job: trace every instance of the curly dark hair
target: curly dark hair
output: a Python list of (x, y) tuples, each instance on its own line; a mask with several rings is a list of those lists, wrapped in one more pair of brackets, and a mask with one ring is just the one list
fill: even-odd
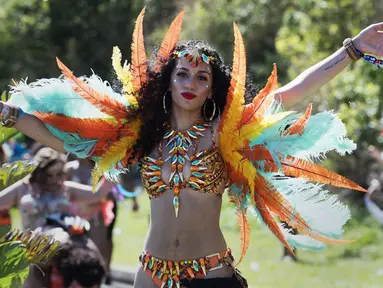
[(92, 287), (95, 285), (100, 285), (105, 274), (105, 266), (101, 256), (95, 247), (87, 244), (88, 240), (83, 237), (72, 236), (71, 240), (63, 246), (63, 247), (59, 252), (56, 259), (57, 259), (56, 266), (59, 273), (63, 278), (64, 282), (64, 287), (70, 287), (73, 282), (75, 281), (83, 287)]
[[(167, 62), (163, 63), (162, 68), (159, 72), (154, 69), (156, 50), (152, 58), (149, 62), (148, 82), (142, 88), (139, 92), (141, 97), (139, 99), (139, 108), (138, 112), (143, 122), (140, 132), (140, 139), (136, 146), (136, 151), (140, 150), (140, 156), (147, 156), (161, 140), (165, 132), (166, 128), (164, 124), (169, 122), (171, 111), (171, 97), (166, 95), (166, 105), (167, 113), (163, 110), (163, 99), (164, 95), (168, 91), (173, 70), (176, 66), (176, 57), (171, 57)], [(212, 97), (216, 105), (216, 111), (213, 119), (217, 118), (224, 110), (226, 103), (227, 93), (230, 83), (231, 67), (225, 65), (221, 56), (214, 48), (205, 41), (197, 40), (186, 40), (178, 43), (173, 51), (177, 52), (196, 49), (201, 53), (214, 58), (210, 64), (212, 68), (213, 82), (212, 86), (213, 92)], [(248, 76), (246, 87), (246, 95), (255, 95), (255, 88)], [(213, 111), (213, 106), (210, 100), (206, 104), (206, 115), (212, 115)], [(204, 115), (203, 110), (200, 115)]]
[(56, 151), (51, 148), (47, 147), (40, 148), (33, 158), (33, 161), (37, 163), (38, 164), (37, 168), (33, 171), (29, 179), (30, 184), (31, 183), (35, 182), (40, 183), (44, 183), (47, 177), (46, 172), (48, 168), (56, 164), (56, 163), (60, 163), (65, 164), (66, 162), (65, 155), (62, 153)]

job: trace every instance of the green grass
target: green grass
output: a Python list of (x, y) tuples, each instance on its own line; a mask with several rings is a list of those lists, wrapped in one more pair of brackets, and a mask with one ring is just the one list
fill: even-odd
[[(281, 287), (286, 288), (299, 288), (303, 287), (316, 288), (340, 287), (351, 288), (374, 288), (383, 287), (383, 230), (372, 219), (368, 218), (360, 222), (356, 220), (350, 221), (346, 228), (345, 239), (358, 239), (354, 243), (346, 245), (333, 245), (324, 251), (318, 252), (298, 251), (297, 255), (300, 261), (298, 263), (284, 262), (279, 261), (282, 254), (282, 247), (273, 235), (259, 224), (257, 220), (248, 218), (252, 228), (250, 248), (244, 260), (238, 268), (248, 280), (250, 287), (263, 288)], [(121, 203), (115, 228), (119, 228), (122, 232), (114, 236), (115, 249), (113, 256), (113, 264), (134, 268), (138, 265), (138, 256), (142, 251), (149, 224), (149, 201), (145, 195), (139, 197), (140, 211), (135, 214)], [(238, 255), (239, 247), (239, 234), (232, 208), (224, 204), (221, 220), (221, 226), (229, 246), (233, 249), (234, 255)], [(14, 210), (12, 215), (17, 216)]]

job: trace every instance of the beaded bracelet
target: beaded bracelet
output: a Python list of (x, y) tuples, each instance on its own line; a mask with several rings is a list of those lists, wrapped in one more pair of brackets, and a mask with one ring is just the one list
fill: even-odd
[(383, 64), (383, 60), (378, 59), (374, 56), (370, 55), (366, 55), (356, 48), (355, 49), (359, 56), (368, 62), (375, 65), (380, 69), (381, 69), (381, 65)]
[(351, 38), (347, 38), (343, 41), (343, 45), (345, 49), (345, 50), (349, 56), (353, 61), (356, 61), (360, 59), (361, 57), (356, 51), (357, 49), (355, 47)]
[(5, 127), (9, 128), (13, 127), (16, 123), (16, 122), (24, 113), (24, 111), (20, 108), (9, 105), (5, 103), (0, 102), (0, 123)]

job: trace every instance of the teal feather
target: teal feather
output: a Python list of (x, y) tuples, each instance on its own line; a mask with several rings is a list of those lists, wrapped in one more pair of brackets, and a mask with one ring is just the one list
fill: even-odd
[[(306, 249), (315, 250), (320, 251), (318, 250), (323, 250), (326, 246), (325, 244), (319, 241), (313, 239), (305, 235), (295, 235), (293, 234), (281, 224), (278, 224), (278, 225), (284, 236), (289, 245), (293, 248)], [(256, 216), (261, 225), (266, 226), (262, 217), (257, 207), (253, 206), (249, 209), (253, 215)], [(271, 235), (275, 236), (274, 234)]]
[(288, 125), (293, 123), (298, 119), (299, 115), (291, 115), (286, 117), (274, 125), (265, 129), (260, 136), (254, 139), (250, 139), (250, 146), (259, 145), (265, 145), (273, 157), (277, 162), (277, 155), (288, 156), (288, 155), (308, 160), (321, 160), (329, 150), (334, 150), (341, 155), (352, 152), (352, 150), (356, 149), (356, 145), (350, 140), (346, 138), (346, 128), (340, 119), (331, 112), (327, 111), (311, 116), (307, 123), (303, 135), (281, 135)]
[(282, 232), (286, 240), (292, 248), (307, 249), (319, 251), (325, 249), (327, 245), (319, 241), (313, 239), (305, 235), (301, 235), (299, 234), (295, 235), (291, 233), (290, 234), (288, 229), (284, 228), (282, 224), (279, 224), (280, 229)]
[(251, 201), (251, 194), (249, 193), (246, 194), (244, 198), (243, 196), (243, 192), (244, 188), (239, 186), (235, 184), (231, 184), (228, 190), (228, 194), (229, 198), (233, 198), (237, 200), (242, 199), (240, 205), (237, 207), (240, 208), (242, 210), (247, 209), (247, 208), (252, 206)]
[(90, 139), (84, 138), (75, 133), (70, 133), (64, 132), (52, 126), (47, 124), (46, 126), (53, 135), (63, 141), (65, 150), (76, 155), (77, 157), (82, 158), (88, 158), (97, 142), (97, 139)]
[(340, 238), (343, 233), (343, 225), (350, 219), (351, 215), (349, 208), (340, 202), (337, 195), (331, 195), (329, 191), (323, 189), (323, 185), (311, 183), (301, 178), (275, 177), (277, 175), (273, 173), (261, 173), (292, 205), (313, 230), (329, 237), (337, 239)]
[[(13, 95), (9, 101), (9, 103), (14, 104), (20, 107), (26, 112), (31, 114), (36, 111), (46, 113), (51, 112), (76, 118), (82, 118), (86, 117), (91, 118), (109, 118), (111, 117), (101, 112), (86, 100), (84, 99), (73, 90), (70, 82), (65, 79), (59, 78), (54, 78), (50, 79), (42, 79), (28, 85), (24, 80), (11, 89)], [(128, 105), (126, 98), (115, 92), (113, 90), (107, 82), (103, 82), (98, 76), (92, 75), (90, 78), (81, 78), (93, 88), (101, 92), (107, 93), (107, 94), (125, 105)]]

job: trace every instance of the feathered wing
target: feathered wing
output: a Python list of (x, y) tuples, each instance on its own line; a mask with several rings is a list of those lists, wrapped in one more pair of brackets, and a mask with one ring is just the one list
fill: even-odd
[[(311, 115), (312, 108), (310, 104), (303, 116), (292, 112), (280, 112), (280, 105), (275, 101), (273, 92), (277, 86), (277, 77), (275, 65), (267, 84), (249, 105), (244, 104), (246, 69), (245, 49), (239, 28), (234, 24), (235, 39), (232, 77), (227, 98), (227, 104), (221, 118), (219, 126), (221, 152), (227, 168), (230, 182), (229, 194), (230, 200), (238, 207), (237, 220), (241, 227), (241, 261), (249, 245), (249, 231), (246, 218), (246, 212), (249, 208), (293, 254), (293, 248), (322, 249), (325, 244), (343, 244), (351, 241), (339, 239), (343, 233), (342, 226), (350, 217), (350, 212), (335, 196), (322, 189), (323, 184), (330, 184), (334, 186), (357, 190), (365, 192), (363, 188), (342, 176), (313, 163), (313, 160), (320, 160), (329, 150), (335, 150), (341, 154), (349, 153), (356, 148), (355, 144), (346, 138), (346, 131), (342, 122), (332, 112), (323, 112), (316, 115)], [(300, 235), (292, 235), (275, 221), (274, 215), (299, 231)]]
[(111, 180), (115, 180), (120, 172), (124, 170), (126, 166), (138, 159), (133, 147), (138, 141), (141, 122), (136, 113), (138, 107), (137, 103), (138, 91), (147, 80), (147, 69), (142, 27), (145, 7), (138, 17), (133, 35), (132, 48), (132, 64), (121, 66), (121, 53), (116, 46), (113, 51), (112, 62), (118, 77), (124, 87), (124, 95), (115, 92), (108, 83), (95, 76), (78, 78), (57, 58), (57, 63), (65, 78), (53, 79), (43, 79), (28, 85), (22, 82), (13, 89), (14, 95), (11, 99), (27, 113), (33, 114), (43, 122), (54, 136), (63, 141), (65, 149), (81, 158), (90, 158), (96, 162), (92, 177), (92, 182), (94, 187), (102, 175), (106, 174)]

